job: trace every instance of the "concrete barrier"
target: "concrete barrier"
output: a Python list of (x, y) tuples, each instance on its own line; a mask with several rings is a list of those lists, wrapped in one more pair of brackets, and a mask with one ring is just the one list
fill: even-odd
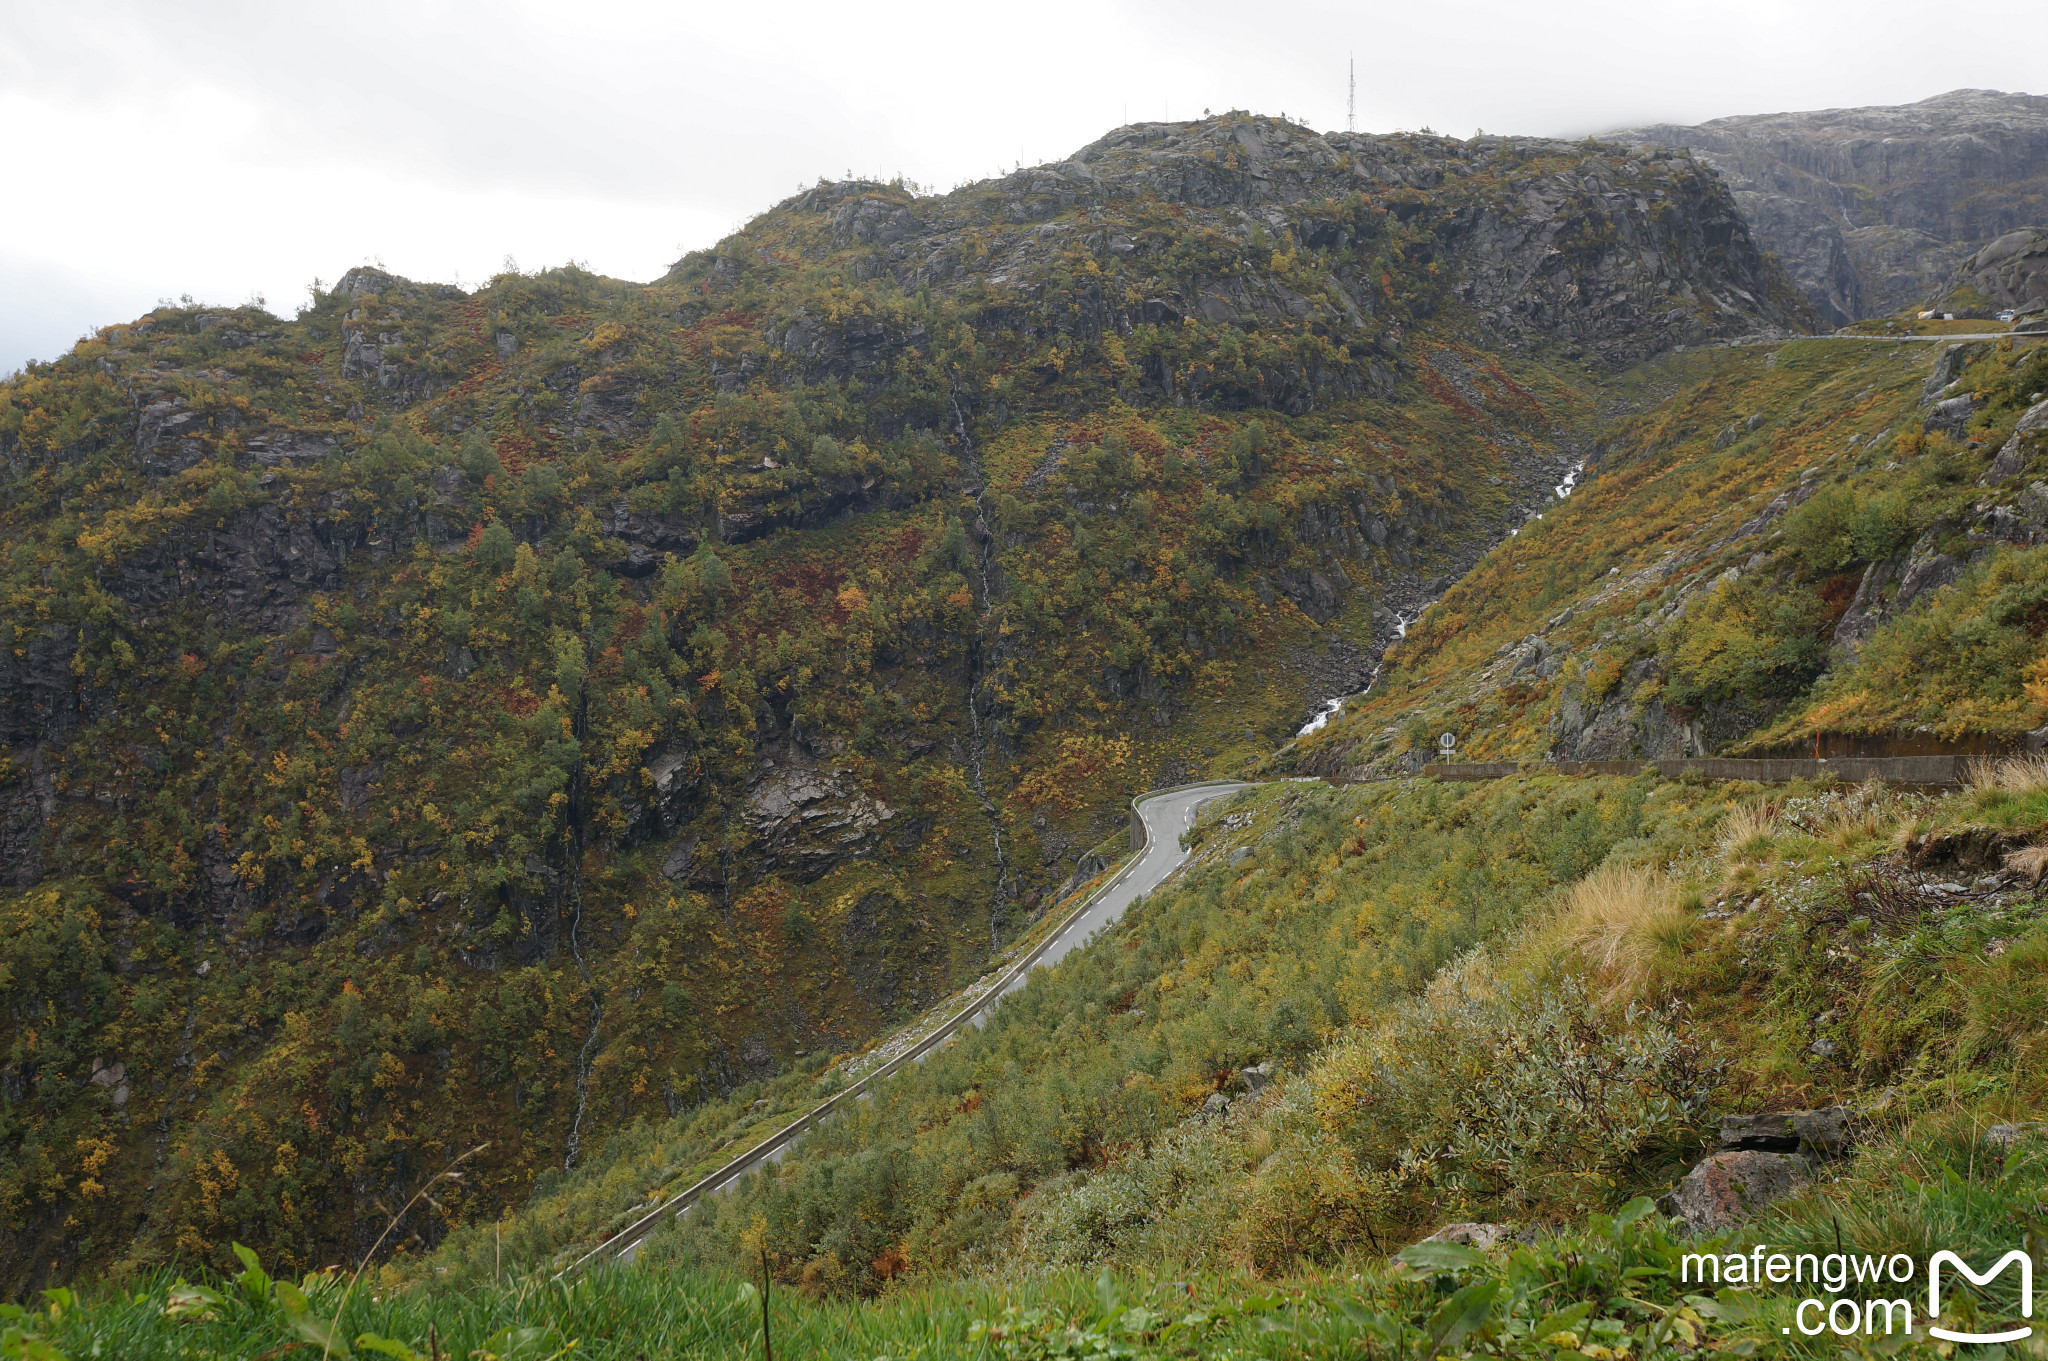
[(1955, 787), (1963, 783), (1972, 755), (1926, 755), (1887, 757), (1785, 758), (1697, 758), (1609, 761), (1551, 761), (1427, 764), (1421, 774), (1454, 781), (1492, 780), (1518, 774), (1579, 776), (1602, 775), (1630, 777), (1652, 772), (1671, 780), (1690, 774), (1703, 779), (1779, 783), (1831, 775), (1850, 784), (1874, 780), (1895, 784), (1932, 787)]

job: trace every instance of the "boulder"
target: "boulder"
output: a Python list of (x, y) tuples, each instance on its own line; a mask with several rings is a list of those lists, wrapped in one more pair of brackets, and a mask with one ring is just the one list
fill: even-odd
[(1720, 1133), (1720, 1146), (1723, 1151), (1760, 1151), (1813, 1154), (1830, 1157), (1845, 1155), (1853, 1144), (1852, 1115), (1848, 1107), (1839, 1105), (1813, 1110), (1724, 1115)]
[(1659, 1206), (1683, 1221), (1696, 1234), (1716, 1233), (1740, 1224), (1769, 1205), (1804, 1190), (1813, 1181), (1814, 1163), (1803, 1155), (1761, 1151), (1735, 1151), (1716, 1153), (1695, 1166), (1673, 1192)]
[(1934, 403), (1923, 421), (1923, 429), (1930, 433), (1938, 432), (1959, 437), (1968, 421), (1984, 403), (1973, 394), (1966, 393)]
[(1966, 366), (1987, 349), (1986, 342), (1952, 344), (1946, 346), (1934, 361), (1923, 387), (1920, 401), (1923, 406), (1931, 405), (1940, 399), (1947, 386), (1958, 378)]
[(2040, 1135), (2048, 1131), (2048, 1125), (2041, 1122), (2020, 1122), (1994, 1125), (1985, 1133), (1984, 1142), (2000, 1150), (2010, 1149), (2024, 1138)]
[(1989, 486), (2017, 475), (2026, 467), (2030, 450), (2048, 443), (2048, 400), (2034, 404), (2022, 415), (2012, 434), (2002, 446), (1980, 483)]
[(1486, 1222), (1462, 1222), (1444, 1226), (1422, 1240), (1426, 1242), (1445, 1242), (1461, 1244), (1485, 1252), (1511, 1237), (1514, 1231), (1513, 1226)]
[(1247, 1094), (1255, 1095), (1271, 1083), (1274, 1077), (1274, 1065), (1268, 1060), (1239, 1070), (1236, 1075), (1245, 1088)]

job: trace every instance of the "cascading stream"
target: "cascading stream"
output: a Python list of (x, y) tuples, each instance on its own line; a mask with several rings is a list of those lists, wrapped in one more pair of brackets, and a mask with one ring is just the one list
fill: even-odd
[[(991, 952), (999, 949), (1002, 907), (1008, 896), (1010, 876), (998, 813), (988, 794), (984, 769), (986, 752), (993, 739), (993, 718), (985, 726), (982, 708), (990, 677), (983, 656), (984, 639), (977, 638), (970, 654), (971, 675), (967, 705), (971, 731), (970, 770), (972, 787), (989, 822), (997, 875), (991, 897)], [(950, 396), (963, 457), (963, 466), (972, 489), (980, 533), (973, 535), (981, 590), (981, 615), (985, 625), (991, 620), (994, 605), (990, 566), (994, 534), (989, 530), (984, 498), (986, 489), (977, 450), (968, 431), (956, 394)]]

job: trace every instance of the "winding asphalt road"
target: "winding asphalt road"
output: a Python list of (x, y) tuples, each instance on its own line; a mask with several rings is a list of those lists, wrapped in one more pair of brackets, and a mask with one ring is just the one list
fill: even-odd
[(603, 1243), (580, 1256), (557, 1275), (557, 1279), (574, 1274), (601, 1257), (631, 1263), (641, 1245), (666, 1217), (680, 1217), (700, 1198), (724, 1191), (748, 1171), (781, 1160), (800, 1135), (831, 1118), (843, 1102), (869, 1098), (873, 1085), (944, 1046), (963, 1025), (982, 1026), (1001, 999), (1023, 987), (1033, 969), (1054, 964), (1120, 918), (1133, 902), (1155, 889), (1189, 858), (1179, 839), (1193, 825), (1199, 806), (1247, 787), (1244, 783), (1218, 783), (1171, 790), (1140, 798), (1134, 805), (1146, 831), (1143, 848), (1059, 927), (1020, 961), (999, 985), (956, 1014), (913, 1047), (878, 1068), (745, 1153), (649, 1211)]
[[(1138, 860), (1096, 894), (1085, 907), (1049, 939), (1029, 964), (1033, 968), (1053, 965), (1119, 919), (1133, 902), (1154, 890), (1189, 858), (1179, 844), (1180, 836), (1194, 825), (1196, 812), (1202, 804), (1246, 787), (1243, 783), (1205, 786), (1165, 793), (1146, 799), (1136, 806), (1146, 829), (1146, 844)], [(1028, 978), (1028, 968), (990, 996), (973, 1014), (974, 1025), (982, 1026), (998, 1000), (1023, 987)]]

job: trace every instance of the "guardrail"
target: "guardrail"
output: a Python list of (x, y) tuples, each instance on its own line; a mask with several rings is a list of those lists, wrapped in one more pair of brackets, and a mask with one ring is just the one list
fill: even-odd
[(704, 1195), (717, 1191), (824, 1121), (845, 1102), (856, 1099), (871, 1087), (933, 1051), (979, 1014), (996, 1004), (1102, 896), (1116, 887), (1143, 860), (1149, 837), (1139, 805), (1163, 796), (1205, 787), (1249, 784), (1233, 780), (1207, 780), (1150, 791), (1131, 800), (1132, 848), (1117, 871), (1085, 897), (990, 989), (940, 1025), (916, 1045), (867, 1074), (759, 1144), (653, 1208), (558, 1271), (555, 1280), (572, 1275), (600, 1257), (614, 1257), (640, 1244), (665, 1215), (679, 1214)]
[(1488, 780), (1521, 774), (1596, 775), (1633, 776), (1652, 771), (1674, 780), (1688, 773), (1707, 779), (1772, 783), (1815, 778), (1827, 773), (1854, 784), (1873, 779), (1896, 784), (1927, 786), (1956, 786), (1964, 783), (1971, 755), (1923, 755), (1892, 757), (1779, 758), (1697, 758), (1641, 760), (1496, 762), (1490, 763), (1431, 763), (1423, 766), (1420, 774), (1456, 781)]

